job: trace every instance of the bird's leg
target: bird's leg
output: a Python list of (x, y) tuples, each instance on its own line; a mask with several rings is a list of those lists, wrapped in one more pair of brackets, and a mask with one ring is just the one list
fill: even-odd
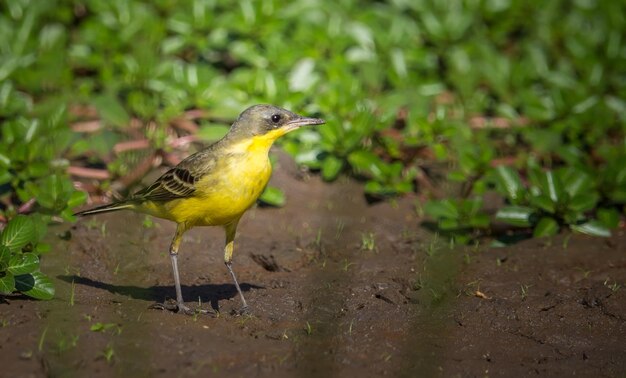
[(240, 296), (242, 303), (242, 307), (240, 311), (241, 314), (244, 314), (248, 312), (248, 306), (234, 272), (232, 268), (232, 258), (234, 247), (234, 241), (236, 233), (236, 229), (238, 224), (238, 219), (236, 221), (226, 226), (225, 225), (226, 236), (225, 253), (224, 257), (225, 261), (225, 264), (229, 271), (232, 277), (237, 290)]
[(176, 298), (176, 306), (178, 307), (178, 311), (188, 314), (192, 314), (194, 312), (185, 305), (183, 300), (179, 274), (177, 260), (178, 254), (170, 252), (170, 256), (172, 264), (175, 284)]
[(184, 233), (187, 229), (183, 223), (177, 225), (176, 231), (171, 243), (169, 251), (172, 265), (175, 284), (176, 298), (176, 303), (165, 303), (152, 306), (153, 308), (173, 310), (187, 314), (194, 314), (194, 311), (187, 307), (184, 303), (181, 286), (177, 260), (179, 247)]

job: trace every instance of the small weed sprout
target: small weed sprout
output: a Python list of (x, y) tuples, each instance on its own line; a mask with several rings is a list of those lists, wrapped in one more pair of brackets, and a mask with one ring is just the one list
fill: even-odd
[(356, 263), (353, 263), (349, 262), (347, 258), (343, 260), (343, 265), (342, 270), (345, 272), (347, 272), (350, 267), (351, 266), (355, 264)]
[(319, 226), (317, 233), (315, 241), (315, 245), (318, 250), (322, 249), (321, 248), (322, 229), (321, 227), (320, 227)]
[(113, 346), (110, 344), (108, 344), (103, 351), (102, 354), (108, 364), (111, 364), (113, 360), (113, 358), (115, 354)]
[(617, 292), (621, 287), (622, 286), (615, 281), (611, 284), (610, 282), (609, 284), (610, 278), (607, 277), (604, 282), (604, 286), (608, 288), (613, 292)]
[(388, 362), (391, 359), (392, 355), (392, 354), (386, 352), (384, 353), (383, 354), (383, 358), (384, 362)]
[(68, 337), (62, 336), (57, 343), (56, 347), (56, 351), (59, 355), (60, 354), (68, 350), (76, 347), (79, 339), (79, 335), (69, 335)]
[(376, 246), (374, 233), (370, 232), (366, 233), (362, 233), (361, 236), (361, 250), (369, 251), (373, 251), (377, 249)]
[(427, 247), (426, 251), (427, 255), (431, 257), (435, 255), (438, 251), (440, 248), (438, 244), (438, 241), (439, 235), (436, 233), (434, 237), (430, 242)]
[(48, 326), (46, 326), (46, 327), (43, 331), (39, 339), (38, 346), (38, 350), (40, 353), (43, 349), (43, 346), (45, 341), (48, 329)]
[(76, 281), (72, 280), (71, 285), (71, 290), (70, 295), (69, 304), (71, 307), (74, 306), (75, 300), (75, 286), (76, 288), (75, 282)]
[(526, 285), (522, 284), (521, 286), (520, 284), (521, 294), (521, 299), (524, 300), (527, 298), (529, 289), (531, 285)]
[(114, 333), (118, 335), (121, 334), (122, 328), (118, 324), (114, 323), (105, 323), (97, 322), (90, 327), (90, 330), (94, 332), (104, 332), (110, 329), (111, 329), (115, 328)]
[(412, 285), (412, 289), (416, 291), (422, 289), (424, 286), (424, 284), (421, 273), (418, 273), (417, 276), (416, 280), (414, 281)]
[(146, 215), (143, 220), (142, 223), (143, 228), (149, 229), (154, 228), (155, 224), (154, 221), (151, 216)]
[(240, 327), (244, 327), (247, 322), (255, 318), (254, 317), (254, 316), (249, 314), (245, 314), (245, 315), (240, 316), (237, 321)]
[(339, 239), (345, 227), (345, 221), (342, 219), (337, 219), (335, 238), (335, 239)]

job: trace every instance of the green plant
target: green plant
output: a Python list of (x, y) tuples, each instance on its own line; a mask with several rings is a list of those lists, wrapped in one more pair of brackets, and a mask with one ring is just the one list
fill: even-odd
[(108, 344), (105, 348), (102, 353), (102, 355), (105, 359), (108, 364), (112, 363), (115, 352), (113, 346), (110, 344)]
[(528, 297), (529, 289), (532, 285), (521, 284), (520, 287), (520, 292), (521, 300), (523, 301)]
[(70, 306), (74, 306), (75, 302), (75, 282), (76, 281), (72, 280), (71, 285), (71, 290), (70, 294), (69, 303)]
[(41, 352), (42, 352), (45, 341), (49, 326), (46, 326), (42, 332), (39, 339), (38, 344), (38, 351)]
[(600, 170), (597, 180), (597, 185), (601, 198), (599, 206), (596, 213), (598, 220), (605, 226), (609, 228), (614, 228), (618, 227), (620, 219), (620, 214), (624, 214), (626, 207), (626, 152), (621, 151), (621, 153), (613, 154), (607, 154), (606, 159), (606, 165)]
[(498, 191), (506, 197), (510, 204), (500, 209), (496, 215), (496, 219), (516, 226), (533, 228), (533, 236), (537, 237), (554, 235), (565, 225), (575, 231), (598, 236), (609, 236), (610, 232), (606, 226), (589, 216), (589, 212), (595, 208), (600, 198), (592, 178), (586, 173), (571, 167), (562, 168), (554, 171), (535, 168), (529, 169), (529, 187), (523, 184), (518, 173), (510, 167), (499, 166), (495, 170), (495, 175)]
[(425, 213), (435, 219), (437, 223), (437, 228), (440, 233), (450, 237), (459, 243), (466, 244), (489, 228), (490, 222), (489, 216), (482, 211), (483, 200), (479, 197), (471, 199), (454, 199), (432, 200), (427, 202), (424, 206)]
[(55, 353), (61, 354), (67, 351), (76, 347), (79, 339), (79, 335), (64, 334), (58, 333), (58, 339), (55, 346)]
[(121, 332), (121, 326), (115, 323), (104, 323), (98, 322), (91, 325), (90, 330), (94, 332), (104, 332), (110, 329), (113, 329), (118, 336)]
[(46, 225), (40, 216), (30, 216), (18, 215), (7, 224), (0, 236), (0, 293), (11, 293), (16, 291), (37, 299), (51, 299), (54, 295), (54, 286), (48, 277), (40, 271), (39, 258), (42, 252), (39, 248), (39, 241), (46, 232)]
[(264, 191), (259, 198), (259, 202), (260, 201), (265, 204), (277, 207), (282, 207), (286, 202), (286, 198), (284, 193), (281, 189), (271, 186), (267, 186)]
[(368, 151), (360, 150), (351, 153), (347, 158), (356, 174), (367, 177), (364, 189), (367, 194), (378, 197), (384, 197), (388, 196), (408, 193), (414, 191), (414, 181), (416, 174), (415, 169), (404, 167), (401, 162), (397, 162), (387, 163), (383, 161), (373, 153)]
[(344, 258), (342, 264), (342, 270), (345, 272), (347, 272), (352, 265), (355, 265), (355, 263), (349, 262), (347, 258)]
[(448, 173), (447, 178), (462, 185), (461, 198), (465, 198), (472, 194), (475, 195), (483, 195), (486, 189), (486, 184), (484, 180), (485, 175), (492, 170), (491, 164), (495, 157), (496, 153), (496, 148), (489, 138), (490, 134), (478, 132), (472, 135), (457, 134), (451, 139), (455, 158), (455, 163), (456, 167)]
[(612, 292), (617, 292), (621, 287), (622, 286), (615, 281), (611, 284), (609, 283), (610, 279), (608, 277), (603, 283), (604, 286), (609, 288)]
[(361, 236), (361, 244), (360, 248), (363, 250), (368, 251), (372, 251), (377, 250), (375, 238), (375, 234), (373, 232), (370, 232), (366, 233), (362, 233)]

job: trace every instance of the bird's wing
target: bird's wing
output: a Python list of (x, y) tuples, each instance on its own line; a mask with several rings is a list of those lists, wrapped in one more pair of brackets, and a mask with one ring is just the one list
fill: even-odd
[(173, 168), (169, 170), (161, 176), (151, 185), (137, 192), (133, 195), (133, 199), (143, 201), (167, 201), (175, 199), (191, 197), (196, 192), (196, 188), (195, 184), (204, 176), (210, 172), (215, 164), (215, 159), (203, 154), (197, 154), (189, 157)]

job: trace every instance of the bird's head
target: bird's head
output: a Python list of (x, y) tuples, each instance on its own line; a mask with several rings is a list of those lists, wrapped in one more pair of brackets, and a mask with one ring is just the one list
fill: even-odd
[(317, 125), (325, 123), (324, 120), (316, 118), (307, 118), (273, 105), (254, 105), (242, 112), (231, 128), (230, 133), (240, 138), (245, 138), (262, 137), (272, 141), (289, 132), (306, 125)]

